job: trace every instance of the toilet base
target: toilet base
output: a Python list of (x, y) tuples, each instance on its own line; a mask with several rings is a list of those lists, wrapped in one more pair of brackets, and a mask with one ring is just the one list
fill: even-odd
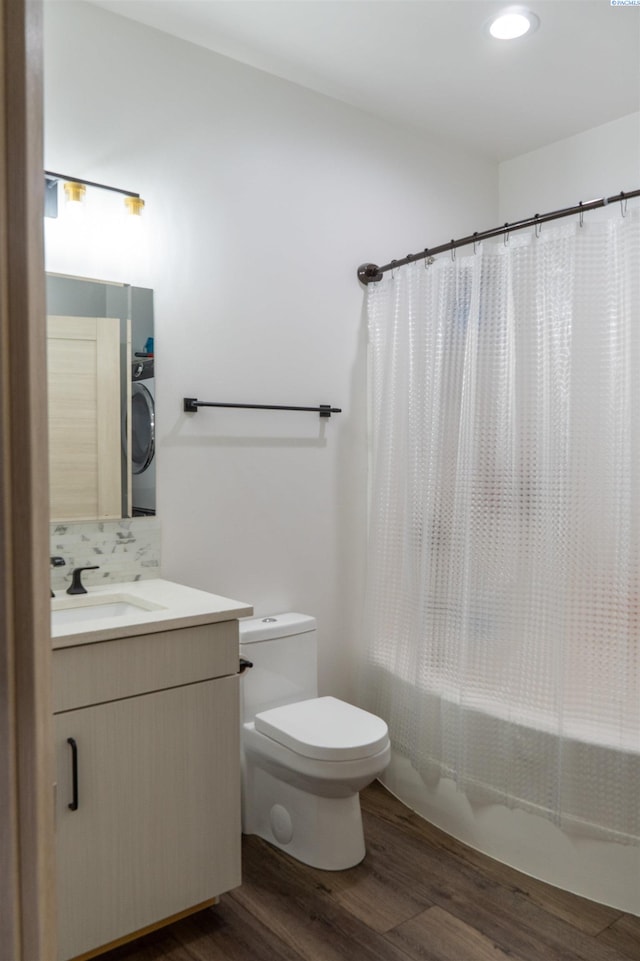
[(242, 829), (244, 834), (255, 834), (302, 862), (316, 868), (335, 871), (352, 868), (366, 856), (359, 797), (358, 793), (345, 797), (323, 797), (310, 794), (291, 784), (285, 783), (261, 768), (251, 764), (245, 766), (243, 781), (243, 798)]

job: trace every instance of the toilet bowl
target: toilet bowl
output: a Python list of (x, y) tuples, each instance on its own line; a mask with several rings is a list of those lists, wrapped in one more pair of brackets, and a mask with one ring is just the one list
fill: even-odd
[(240, 621), (240, 653), (253, 666), (242, 675), (242, 832), (258, 835), (306, 864), (329, 871), (350, 868), (364, 859), (365, 847), (358, 792), (383, 772), (390, 760), (390, 748), (387, 726), (382, 719), (333, 697), (317, 697), (317, 632), (315, 618), (299, 614), (284, 614), (266, 618), (254, 618)]

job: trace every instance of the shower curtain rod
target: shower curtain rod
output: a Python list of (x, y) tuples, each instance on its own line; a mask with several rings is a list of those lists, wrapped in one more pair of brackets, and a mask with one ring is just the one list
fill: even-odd
[(626, 202), (629, 198), (640, 197), (640, 189), (630, 191), (623, 191), (608, 198), (604, 197), (571, 207), (557, 210), (541, 215), (537, 214), (524, 220), (503, 224), (505, 225), (481, 232), (476, 232), (472, 235), (421, 251), (381, 266), (371, 263), (362, 264), (357, 271), (358, 278), (364, 285), (381, 280), (384, 272), (424, 259), (430, 258), (437, 254), (512, 232), (530, 227), (534, 227), (553, 220), (578, 214), (616, 202)]

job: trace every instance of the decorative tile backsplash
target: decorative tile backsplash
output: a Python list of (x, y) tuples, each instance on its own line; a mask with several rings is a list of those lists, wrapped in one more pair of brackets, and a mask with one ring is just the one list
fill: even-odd
[(66, 589), (70, 582), (72, 568), (97, 564), (100, 570), (86, 572), (83, 579), (87, 586), (98, 586), (105, 583), (132, 581), (160, 576), (160, 522), (154, 516), (118, 520), (58, 522), (50, 524), (50, 556), (61, 556), (66, 562), (65, 566), (51, 568), (51, 584), (54, 592)]

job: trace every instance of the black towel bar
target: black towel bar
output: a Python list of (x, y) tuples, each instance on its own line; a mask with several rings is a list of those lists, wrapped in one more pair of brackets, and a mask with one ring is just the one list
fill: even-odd
[(199, 407), (216, 407), (269, 410), (304, 411), (317, 412), (320, 417), (330, 417), (332, 413), (341, 413), (342, 409), (333, 407), (330, 405), (321, 405), (313, 407), (247, 404), (209, 402), (200, 401), (195, 398), (188, 398), (184, 397), (183, 410), (187, 412), (197, 413)]

